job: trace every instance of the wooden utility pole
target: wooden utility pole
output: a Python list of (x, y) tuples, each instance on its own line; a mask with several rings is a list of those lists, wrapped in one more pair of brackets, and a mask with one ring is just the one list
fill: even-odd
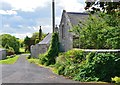
[(52, 0), (52, 20), (53, 30), (53, 34), (55, 31), (55, 4), (54, 0)]

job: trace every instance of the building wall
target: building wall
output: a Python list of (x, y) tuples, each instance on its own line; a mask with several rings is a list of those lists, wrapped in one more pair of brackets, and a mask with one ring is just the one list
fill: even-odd
[(32, 45), (31, 48), (31, 57), (38, 58), (39, 56), (39, 54), (43, 54), (43, 53), (47, 52), (47, 51), (49, 47), (47, 44), (35, 44), (37, 45)]
[(60, 51), (67, 51), (73, 48), (73, 37), (71, 32), (70, 34), (69, 30), (72, 28), (72, 24), (71, 26), (70, 21), (65, 11), (63, 11), (62, 17), (59, 27), (59, 35), (60, 47)]
[(1, 60), (6, 58), (6, 50), (0, 50), (0, 60)]

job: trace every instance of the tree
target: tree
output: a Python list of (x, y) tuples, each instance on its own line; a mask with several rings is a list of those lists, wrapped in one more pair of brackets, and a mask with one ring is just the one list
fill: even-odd
[(32, 37), (30, 37), (26, 36), (24, 40), (25, 48), (26, 46), (26, 52), (27, 50), (30, 51), (30, 46), (33, 45), (37, 44), (38, 43), (45, 38), (46, 34), (42, 33), (41, 40), (39, 40), (39, 34), (40, 33), (36, 32), (32, 34)]
[(19, 39), (20, 47), (24, 47), (24, 40), (23, 39)]
[(27, 35), (24, 40), (25, 48), (25, 53), (27, 50), (30, 51), (30, 39)]
[(13, 48), (15, 52), (15, 53), (19, 53), (20, 44), (19, 43), (18, 39), (16, 37), (12, 36), (9, 34), (4, 34), (0, 35), (0, 36), (2, 39), (2, 45), (5, 49), (5, 47), (8, 48), (10, 47), (12, 49)]
[[(38, 33), (38, 32), (33, 33), (32, 37), (31, 37), (31, 45), (34, 45), (38, 43), (41, 41), (45, 38), (46, 34), (42, 33), (42, 30), (41, 33)], [(42, 34), (41, 33), (42, 33)]]
[(118, 18), (117, 14), (113, 16), (114, 15), (104, 14), (106, 13), (102, 13), (98, 15), (90, 15), (89, 19), (85, 22), (87, 23), (79, 23), (82, 24), (82, 28), (80, 25), (78, 25), (71, 30), (76, 34), (81, 36), (78, 37), (80, 37), (80, 41), (79, 41), (81, 49), (82, 48), (90, 48), (99, 49), (104, 48), (115, 49), (120, 48), (120, 33), (119, 35), (120, 31), (120, 27), (119, 22), (120, 24), (120, 18)]
[[(103, 0), (86, 0), (86, 5), (85, 9), (88, 10), (88, 9), (92, 9), (91, 13), (92, 12), (93, 13), (97, 11), (100, 11), (102, 9), (104, 13), (105, 11), (110, 14), (111, 13), (115, 12), (116, 10), (120, 11), (119, 7), (120, 9), (120, 2), (117, 0), (107, 0), (109, 1)], [(113, 1), (113, 2), (112, 3), (112, 1)], [(101, 9), (100, 10), (100, 8), (101, 8)]]
[(55, 64), (55, 60), (58, 55), (59, 51), (59, 40), (58, 33), (54, 33), (52, 34), (52, 38), (48, 51), (46, 53), (39, 56), (40, 60), (40, 63), (46, 65), (46, 66), (50, 65)]

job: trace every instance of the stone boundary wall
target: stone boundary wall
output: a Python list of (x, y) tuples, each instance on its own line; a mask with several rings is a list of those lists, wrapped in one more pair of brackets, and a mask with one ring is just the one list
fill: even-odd
[(6, 50), (2, 49), (0, 49), (0, 60), (7, 58), (6, 57)]
[(115, 52), (120, 53), (120, 49), (80, 49), (78, 50), (82, 50), (86, 52), (110, 52), (117, 53)]

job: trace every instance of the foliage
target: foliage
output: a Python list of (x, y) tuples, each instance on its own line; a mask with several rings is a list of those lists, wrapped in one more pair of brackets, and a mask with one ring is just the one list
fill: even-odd
[(67, 52), (60, 55), (59, 56), (57, 59), (55, 66), (56, 70), (57, 68), (57, 73), (73, 79), (79, 81), (105, 81), (109, 82), (111, 81), (111, 77), (120, 76), (120, 70), (119, 72), (120, 66), (119, 68), (120, 62), (120, 57), (119, 53), (101, 53), (93, 52), (87, 53), (83, 51), (79, 50), (71, 50)]
[(12, 36), (9, 34), (4, 34), (0, 35), (1, 38), (2, 36), (2, 46), (7, 49), (7, 47), (13, 48), (15, 52), (15, 53), (19, 53), (19, 49), (20, 47), (18, 39), (17, 39), (13, 36)]
[[(82, 22), (78, 25), (73, 27), (72, 32), (73, 30), (73, 34), (74, 33), (80, 37), (79, 43), (81, 48), (91, 48), (100, 49), (104, 48), (109, 49), (107, 48), (112, 49), (119, 49), (120, 47), (120, 34), (119, 36), (120, 30), (120, 18), (117, 17), (119, 17), (118, 14), (111, 15), (102, 13), (101, 13), (97, 15), (90, 15), (90, 16), (86, 22), (87, 23), (83, 23)], [(82, 27), (81, 26), (82, 23)]]
[[(42, 33), (35, 32), (35, 34), (34, 32), (31, 38), (31, 41), (34, 41), (30, 44), (33, 45), (38, 43), (45, 38), (46, 34)], [(41, 31), (40, 30), (40, 32), (41, 32)]]
[(13, 55), (15, 52), (13, 48), (11, 47), (10, 47), (6, 49), (7, 55), (8, 56)]
[(42, 64), (46, 65), (47, 66), (48, 65), (55, 64), (55, 60), (58, 55), (59, 51), (59, 43), (58, 34), (57, 33), (53, 33), (52, 38), (49, 49), (48, 50), (46, 53), (39, 56), (40, 62)]
[(3, 48), (1, 44), (0, 47), (1, 48)]
[(19, 39), (20, 47), (24, 47), (24, 40), (23, 39)]
[(20, 53), (24, 53), (25, 52), (25, 48), (23, 47), (20, 48)]
[[(89, 1), (91, 0), (86, 0), (86, 5), (85, 9), (88, 10), (86, 9), (92, 9), (91, 12), (93, 13), (97, 11), (101, 11), (109, 13), (110, 14), (111, 12), (111, 14), (115, 12), (117, 9), (119, 11), (120, 10), (119, 7), (120, 6), (119, 1), (114, 0), (110, 0), (106, 2), (105, 0), (95, 0)], [(102, 9), (103, 10), (101, 10), (101, 9)], [(89, 11), (90, 11), (91, 10), (89, 10)]]
[(120, 77), (114, 76), (116, 77), (112, 78), (112, 81), (115, 81), (116, 84), (120, 84)]
[(4, 60), (0, 60), (0, 64), (13, 64), (18, 60), (19, 56), (13, 56), (15, 57), (11, 58), (10, 57)]
[(30, 46), (33, 45), (37, 44), (38, 43), (45, 38), (46, 34), (42, 33), (41, 38), (40, 36), (40, 41), (39, 38), (39, 34), (40, 33), (36, 32), (32, 34), (32, 37), (30, 37), (26, 36), (24, 40), (25, 48), (25, 52), (28, 51), (30, 51)]
[(39, 59), (30, 58), (30, 59), (27, 60), (31, 63), (38, 64), (39, 64)]
[[(120, 66), (119, 68), (120, 62), (120, 55), (116, 53), (89, 53), (86, 58), (86, 61), (83, 63), (81, 65), (79, 69), (79, 71), (76, 78), (74, 79), (77, 80), (83, 80), (83, 81), (85, 80), (90, 81), (95, 79), (96, 81), (96, 79), (100, 81), (111, 81), (111, 77), (113, 77), (117, 75), (118, 76), (120, 76), (120, 71), (119, 73)], [(114, 70), (111, 70), (112, 69)]]
[(57, 69), (57, 73), (61, 75), (68, 76), (66, 77), (72, 78), (76, 75), (79, 70), (78, 69), (81, 62), (85, 60), (85, 57), (83, 51), (79, 50), (71, 50), (67, 52), (60, 55), (59, 56), (56, 61), (55, 68)]
[(30, 51), (30, 39), (27, 35), (24, 40), (25, 48), (25, 53), (27, 50)]

